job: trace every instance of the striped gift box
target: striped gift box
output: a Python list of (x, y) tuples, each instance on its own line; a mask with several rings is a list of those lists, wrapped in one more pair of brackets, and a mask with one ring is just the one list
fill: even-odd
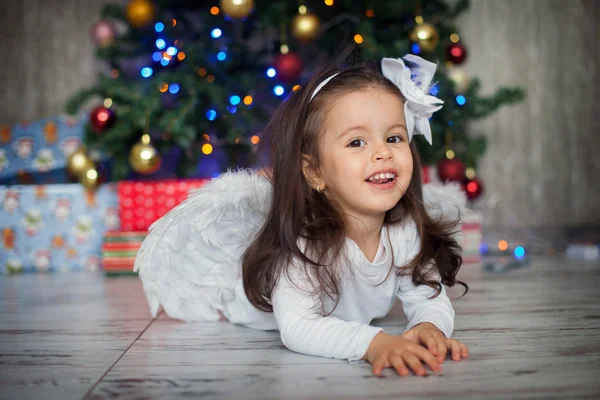
[(110, 275), (133, 274), (133, 266), (137, 252), (141, 244), (147, 233), (146, 231), (133, 231), (127, 232), (109, 231), (104, 236), (102, 255), (102, 263), (105, 273)]

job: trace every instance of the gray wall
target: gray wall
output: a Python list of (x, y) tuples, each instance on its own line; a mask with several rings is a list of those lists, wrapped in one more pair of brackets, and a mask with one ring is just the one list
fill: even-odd
[[(561, 228), (572, 226), (600, 224), (600, 163), (596, 154), (599, 130), (592, 116), (600, 98), (597, 80), (600, 44), (600, 2), (593, 0), (472, 0), (472, 8), (458, 21), (459, 32), (470, 54), (465, 66), (469, 74), (482, 79), (482, 94), (490, 94), (500, 85), (519, 85), (526, 88), (528, 95), (525, 103), (504, 109), (490, 117), (473, 125), (473, 133), (486, 135), (489, 139), (489, 149), (478, 171), (486, 186), (485, 195), (475, 205), (484, 212), (484, 224), (491, 229), (511, 229), (552, 227)], [(94, 46), (89, 38), (89, 29), (98, 18), (104, 0), (2, 0), (0, 7), (0, 71), (2, 79), (0, 123), (8, 124), (50, 116), (62, 112), (65, 101), (76, 89), (90, 85), (100, 68), (94, 57)]]
[(505, 108), (488, 118), (472, 125), (472, 132), (484, 134), (488, 137), (489, 149), (480, 167), (479, 173), (487, 184), (487, 193), (478, 206), (484, 210), (486, 226), (493, 228), (500, 226), (511, 227), (597, 225), (600, 221), (600, 163), (597, 152), (600, 129), (594, 116), (600, 97), (598, 78), (600, 55), (600, 2), (592, 0), (473, 0), (468, 13), (460, 18), (460, 30), (470, 52), (466, 67), (470, 74), (480, 77), (482, 81), (482, 93), (491, 93), (498, 85), (518, 85), (527, 88), (527, 98), (525, 103)]

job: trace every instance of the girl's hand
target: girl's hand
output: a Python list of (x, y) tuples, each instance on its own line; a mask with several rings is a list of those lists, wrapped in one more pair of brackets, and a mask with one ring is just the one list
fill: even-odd
[(409, 375), (409, 367), (417, 375), (426, 377), (427, 373), (421, 361), (423, 361), (434, 371), (439, 372), (441, 367), (433, 354), (424, 347), (410, 340), (401, 337), (379, 332), (372, 341), (363, 359), (374, 365), (372, 370), (374, 375), (380, 375), (384, 368), (394, 367), (399, 375), (404, 376)]
[(449, 339), (433, 324), (425, 322), (417, 325), (402, 334), (401, 337), (422, 345), (428, 348), (430, 352), (437, 356), (439, 362), (443, 363), (447, 353), (451, 352), (453, 361), (458, 361), (462, 358), (468, 358), (468, 350), (466, 345), (454, 339)]

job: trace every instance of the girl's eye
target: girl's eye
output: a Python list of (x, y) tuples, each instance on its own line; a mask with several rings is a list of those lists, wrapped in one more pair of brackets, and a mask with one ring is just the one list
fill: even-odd
[(353, 139), (348, 145), (348, 147), (361, 147), (361, 143), (366, 143), (361, 139)]
[(400, 135), (396, 135), (389, 137), (387, 140), (388, 143), (398, 143), (402, 142), (403, 139), (402, 138)]

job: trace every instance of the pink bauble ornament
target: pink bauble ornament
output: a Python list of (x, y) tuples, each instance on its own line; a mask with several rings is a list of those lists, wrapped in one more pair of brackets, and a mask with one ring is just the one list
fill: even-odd
[(116, 35), (116, 30), (113, 24), (108, 21), (103, 20), (94, 24), (90, 32), (91, 37), (94, 43), (100, 47), (104, 47), (109, 45), (113, 43)]

